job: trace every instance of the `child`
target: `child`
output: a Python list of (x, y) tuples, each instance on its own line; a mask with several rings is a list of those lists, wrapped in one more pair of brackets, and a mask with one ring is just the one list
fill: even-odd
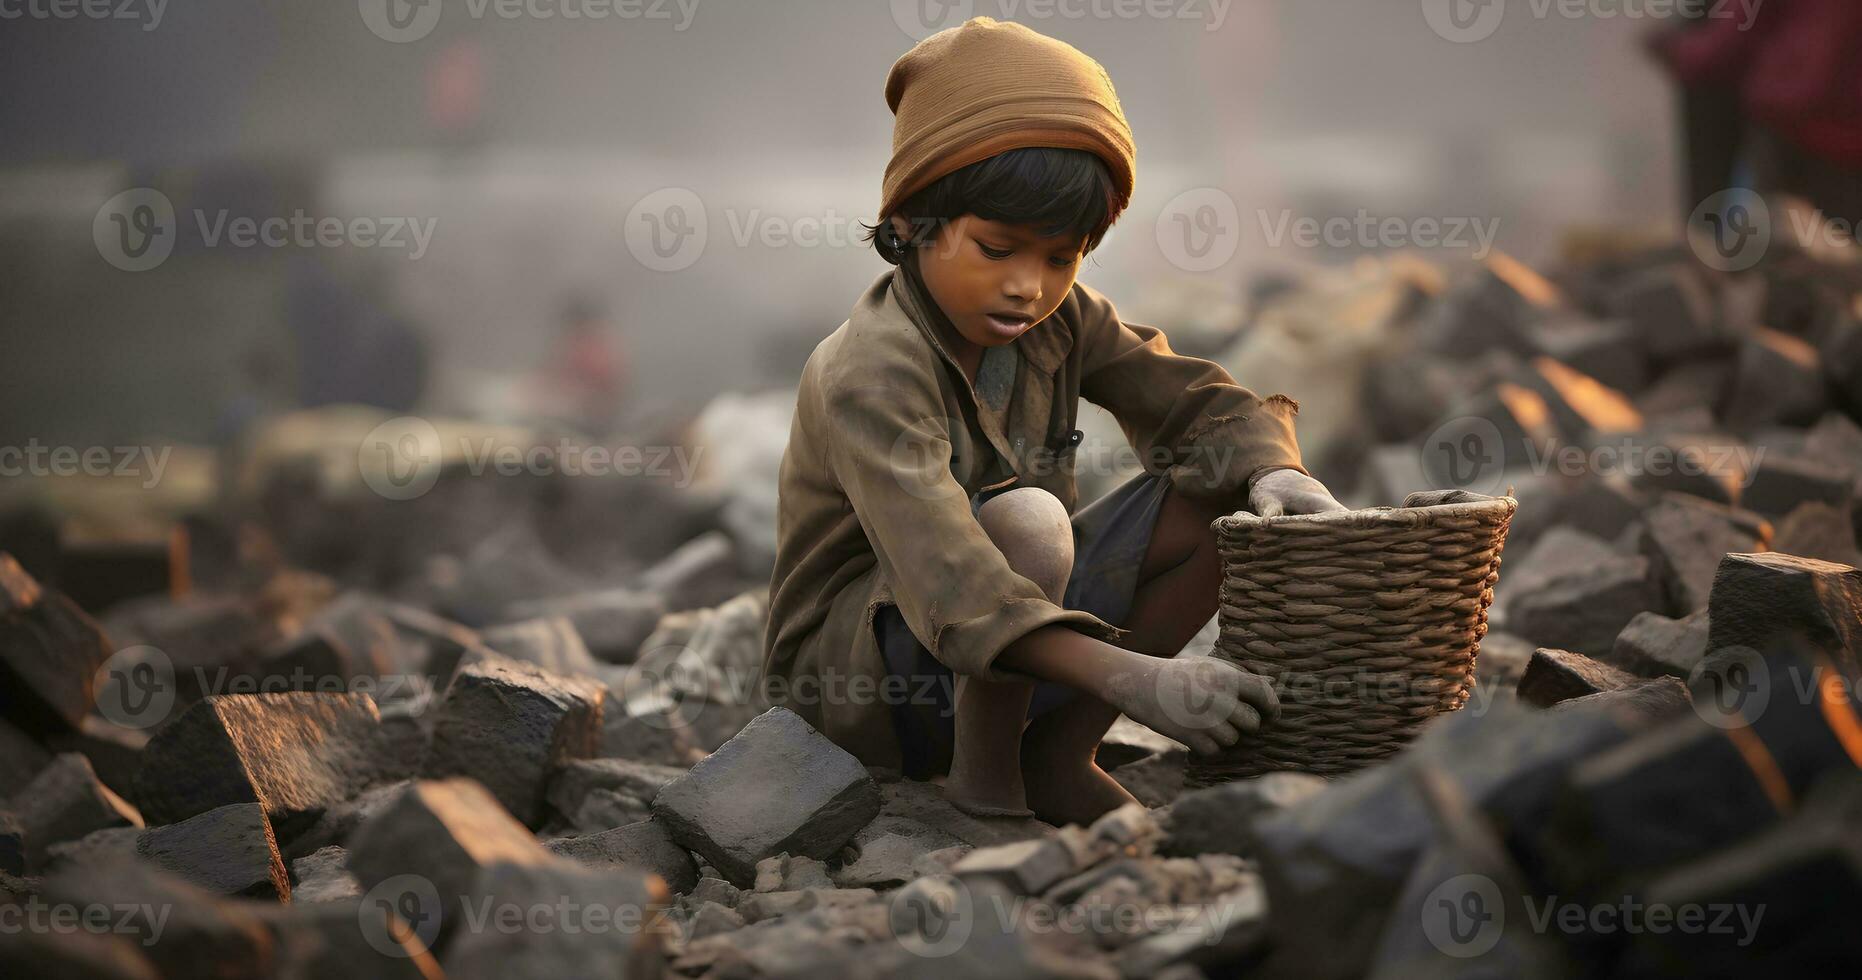
[[(804, 369), (780, 479), (779, 537), (764, 665), (765, 690), (866, 763), (922, 779), (947, 772), (945, 796), (974, 815), (1037, 815), (1053, 823), (1086, 822), (1133, 798), (1093, 762), (1098, 743), (1120, 712), (1208, 753), (1275, 717), (1278, 702), (1265, 679), (1211, 658), (1170, 659), (1215, 612), (1220, 566), (1210, 522), (1247, 505), (1262, 515), (1342, 509), (1301, 467), (1287, 397), (1257, 398), (1214, 363), (1173, 353), (1159, 330), (1121, 322), (1109, 300), (1075, 280), (1079, 260), (1096, 246), (1132, 195), (1132, 136), (1105, 70), (1073, 47), (1018, 25), (980, 17), (924, 40), (891, 68), (885, 92), (897, 119), (879, 224), (868, 235), (893, 269), (869, 287), (847, 321), (816, 348)], [(1112, 411), (1143, 460), (1147, 472), (1074, 514), (1078, 400), (1081, 396)]]

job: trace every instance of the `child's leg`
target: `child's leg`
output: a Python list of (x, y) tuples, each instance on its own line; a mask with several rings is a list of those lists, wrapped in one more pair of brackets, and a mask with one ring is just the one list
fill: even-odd
[[(945, 786), (947, 798), (972, 812), (1027, 812), (1019, 752), (1023, 729), (1034, 685), (1030, 682), (989, 682), (959, 676), (955, 689), (955, 721), (951, 768)], [(1019, 488), (990, 498), (978, 509), (978, 521), (1014, 570), (1039, 585), (1053, 602), (1061, 602), (1074, 561), (1070, 518), (1056, 497), (1038, 488)]]
[[(1132, 606), (1121, 627), (1131, 632), (1118, 645), (1133, 651), (1161, 657), (1174, 656), (1216, 612), (1221, 564), (1210, 522), (1234, 510), (1225, 503), (1196, 500), (1167, 489), (1141, 568)], [(1086, 823), (1134, 798), (1093, 761), (1099, 743), (1120, 712), (1105, 702), (1083, 694), (1031, 722), (1022, 743), (1022, 762), (1030, 804), (1043, 819), (1058, 823)]]

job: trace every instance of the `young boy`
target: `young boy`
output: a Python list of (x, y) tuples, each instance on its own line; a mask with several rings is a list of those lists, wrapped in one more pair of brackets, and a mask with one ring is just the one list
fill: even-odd
[[(1132, 195), (1134, 154), (1130, 132), (1105, 70), (1075, 48), (1018, 25), (980, 17), (925, 40), (893, 65), (885, 89), (897, 122), (874, 245), (895, 269), (879, 278), (806, 363), (780, 479), (779, 539), (764, 660), (765, 690), (865, 762), (923, 779), (946, 773), (945, 795), (967, 812), (1083, 823), (1133, 798), (1093, 762), (1101, 737), (1121, 712), (1206, 754), (1273, 720), (1279, 705), (1265, 679), (1211, 658), (1170, 659), (1215, 612), (1220, 568), (1211, 521), (1246, 506), (1263, 515), (1343, 509), (1301, 466), (1287, 397), (1258, 398), (1213, 363), (1173, 353), (1159, 330), (1121, 321), (1109, 300), (1075, 280), (1079, 261), (1097, 245)], [(1074, 469), (1080, 396), (1114, 413), (1147, 471), (1077, 513)]]

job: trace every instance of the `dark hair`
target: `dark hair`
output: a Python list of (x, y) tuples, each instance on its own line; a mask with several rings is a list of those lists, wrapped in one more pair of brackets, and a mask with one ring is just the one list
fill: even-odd
[(1115, 189), (1110, 172), (1099, 156), (1083, 150), (1046, 147), (1032, 147), (1010, 150), (951, 172), (911, 196), (896, 210), (911, 226), (911, 238), (902, 240), (892, 234), (889, 215), (882, 215), (876, 225), (867, 226), (863, 236), (890, 265), (902, 262), (906, 248), (930, 242), (944, 224), (967, 214), (989, 220), (1038, 226), (1042, 235), (1083, 234), (1088, 254), (1100, 243), (1114, 219)]

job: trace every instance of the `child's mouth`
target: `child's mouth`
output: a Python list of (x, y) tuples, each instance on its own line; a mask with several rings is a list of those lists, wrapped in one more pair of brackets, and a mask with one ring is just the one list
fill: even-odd
[(1012, 339), (1022, 333), (1031, 325), (1031, 321), (1025, 318), (1005, 316), (996, 314), (986, 314), (985, 319), (993, 332), (1001, 336)]

